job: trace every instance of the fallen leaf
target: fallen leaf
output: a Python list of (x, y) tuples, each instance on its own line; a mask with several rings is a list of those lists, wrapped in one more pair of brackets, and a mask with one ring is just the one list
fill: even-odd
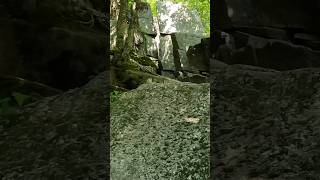
[(198, 118), (184, 118), (185, 121), (191, 123), (198, 123), (200, 119)]

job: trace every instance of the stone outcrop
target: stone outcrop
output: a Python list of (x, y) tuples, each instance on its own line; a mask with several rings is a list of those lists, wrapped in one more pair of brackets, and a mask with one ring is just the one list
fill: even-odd
[(307, 3), (303, 1), (297, 1), (293, 2), (285, 0), (275, 3), (263, 0), (258, 2), (251, 0), (240, 3), (234, 0), (222, 0), (215, 2), (214, 11), (213, 9), (215, 26), (213, 46), (213, 50), (215, 55), (215, 59), (222, 61), (229, 64), (244, 64), (257, 66), (279, 70), (289, 70), (308, 67), (320, 67), (320, 46), (319, 40), (320, 36), (319, 31), (320, 27), (320, 23), (316, 20), (319, 15), (318, 11), (320, 7), (319, 1), (314, 0)]
[[(159, 70), (163, 75), (167, 75), (171, 77), (178, 78), (178, 71), (183, 72), (183, 74), (191, 73), (198, 74), (202, 71), (209, 72), (208, 65), (209, 59), (200, 58), (199, 60), (196, 58), (190, 59), (187, 55), (189, 48), (201, 43), (205, 36), (201, 20), (197, 12), (188, 10), (188, 8), (181, 4), (177, 4), (167, 1), (163, 2), (158, 1), (157, 8), (158, 15), (154, 17), (149, 4), (144, 2), (137, 3), (136, 8), (139, 21), (139, 31), (143, 34), (143, 38), (137, 37), (134, 38), (139, 39), (139, 43), (134, 44), (139, 48), (143, 50), (139, 52), (141, 56), (145, 55), (157, 59), (160, 65)], [(111, 37), (110, 42), (111, 46), (111, 50), (114, 50), (116, 37), (116, 20), (111, 20)], [(185, 80), (188, 79), (189, 76), (183, 75)], [(201, 81), (206, 81), (204, 76)], [(199, 66), (195, 66), (195, 64), (199, 64)]]
[[(168, 1), (162, 2), (159, 1), (157, 5), (159, 23), (160, 39), (160, 55), (159, 59), (163, 66), (162, 70), (175, 71), (190, 71), (195, 73), (199, 73), (202, 69), (199, 69), (192, 66), (190, 60), (187, 55), (187, 52), (190, 47), (201, 43), (201, 39), (204, 38), (204, 29), (201, 21), (199, 16), (196, 11), (189, 10), (181, 4), (175, 4)], [(202, 62), (198, 61), (198, 64), (202, 64)]]

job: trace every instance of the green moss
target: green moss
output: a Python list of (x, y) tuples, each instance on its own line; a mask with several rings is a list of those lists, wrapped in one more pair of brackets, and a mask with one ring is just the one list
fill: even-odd
[(115, 90), (111, 92), (110, 97), (110, 101), (113, 102), (117, 101), (120, 97), (122, 93), (123, 92)]
[(142, 57), (136, 56), (132, 58), (134, 59), (134, 60), (140, 64), (144, 66), (151, 66), (149, 67), (157, 68), (156, 64), (151, 60), (151, 58), (144, 56)]

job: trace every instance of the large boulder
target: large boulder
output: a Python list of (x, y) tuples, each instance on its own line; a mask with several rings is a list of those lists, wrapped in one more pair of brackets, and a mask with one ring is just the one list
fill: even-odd
[(209, 90), (208, 84), (197, 84), (177, 82), (169, 83), (155, 83), (145, 84), (134, 90), (121, 95), (119, 99), (111, 104), (111, 179), (208, 179), (209, 175)]
[(2, 75), (9, 75), (18, 76), (43, 83), (64, 90), (83, 85), (89, 81), (90, 77), (104, 70), (105, 64), (106, 43), (105, 32), (106, 28), (102, 23), (102, 19), (105, 18), (104, 14), (92, 8), (92, 4), (88, 1), (49, 1), (45, 0), (40, 2), (30, 1), (23, 1), (23, 3), (16, 1), (4, 1), (0, 3), (1, 9), (5, 9), (2, 13), (3, 17), (0, 22), (0, 36), (2, 40), (0, 44), (0, 69)]
[(320, 105), (320, 68), (314, 68), (302, 69), (282, 72), (272, 71), (265, 69), (247, 66), (238, 65), (234, 65), (226, 68), (213, 69), (211, 78), (211, 128), (213, 140), (211, 141), (212, 157), (211, 175), (213, 179), (280, 179), (316, 179), (320, 177), (319, 170), (320, 147), (319, 145), (320, 125), (319, 121), (320, 115), (319, 111)]
[(145, 38), (147, 49), (146, 48), (146, 52), (147, 50), (146, 55), (156, 58), (158, 58), (159, 57), (158, 52), (158, 45), (159, 47), (158, 42), (159, 44), (158, 40), (157, 42), (158, 38), (153, 38), (152, 36), (146, 35), (145, 34)]
[[(178, 49), (177, 50), (179, 54), (179, 58), (180, 66), (182, 70), (192, 70), (192, 69), (189, 64), (189, 61), (187, 56), (187, 52), (189, 49), (189, 48), (193, 46), (201, 43), (201, 38), (192, 34), (184, 33), (175, 33), (171, 35), (174, 36), (174, 40), (175, 40), (177, 44), (176, 48), (175, 46), (173, 47)], [(198, 68), (197, 70), (199, 70)]]
[(28, 105), (22, 107), (14, 113), (4, 115), (0, 114), (1, 139), (0, 158), (2, 163), (0, 163), (0, 175), (1, 179), (101, 179), (106, 179), (108, 174), (107, 170), (109, 166), (108, 161), (108, 155), (109, 150), (108, 146), (107, 137), (108, 125), (106, 121), (108, 106), (107, 85), (108, 81), (105, 73), (101, 73), (87, 84), (81, 88), (75, 89), (53, 96), (48, 97)]
[(187, 52), (186, 54), (187, 56), (187, 60), (186, 67), (182, 68), (184, 69), (192, 71), (204, 71), (209, 72), (210, 62), (210, 57), (212, 57), (212, 53), (210, 49), (210, 38), (205, 38), (207, 39), (201, 39), (201, 41), (200, 43), (190, 47)]
[(210, 52), (209, 47), (209, 38), (205, 39), (200, 38), (191, 34), (185, 33), (173, 33), (173, 34), (160, 37), (160, 60), (162, 64), (163, 70), (180, 71), (178, 70), (188, 71), (192, 71), (196, 72), (201, 71), (209, 71), (208, 66), (209, 68), (209, 56)]
[(159, 59), (162, 65), (162, 69), (164, 70), (168, 70), (175, 71), (176, 69), (173, 52), (173, 46), (172, 39), (171, 35), (167, 35), (163, 36), (160, 36), (160, 42)]
[(187, 52), (190, 46), (193, 46), (197, 44), (201, 43), (201, 37), (198, 36), (193, 34), (187, 33), (174, 33), (176, 40), (178, 44), (178, 49), (182, 50), (186, 52)]

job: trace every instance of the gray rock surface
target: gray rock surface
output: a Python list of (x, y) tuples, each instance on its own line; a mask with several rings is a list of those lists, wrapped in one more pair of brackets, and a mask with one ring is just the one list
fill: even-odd
[(1, 179), (85, 179), (89, 178), (94, 179), (105, 179), (107, 175), (108, 159), (107, 155), (109, 151), (106, 137), (109, 125), (106, 121), (108, 107), (107, 88), (107, 82), (106, 73), (102, 73), (84, 86), (64, 93), (42, 99), (36, 102), (22, 107), (16, 113), (4, 115), (0, 113), (0, 145), (0, 175)]
[[(146, 3), (141, 3), (141, 5), (145, 5), (144, 6), (137, 9), (138, 17), (138, 18), (140, 29), (143, 33), (148, 34), (156, 35), (156, 30), (154, 24), (153, 17), (153, 13), (152, 15), (150, 4)], [(139, 6), (139, 2), (137, 6), (138, 8)]]
[(160, 36), (160, 50), (159, 59), (162, 65), (164, 71), (165, 70), (176, 70), (174, 61), (173, 52), (173, 48), (172, 39), (170, 35)]
[(177, 82), (171, 83), (157, 84), (153, 83), (141, 85), (138, 89), (122, 94), (118, 100), (111, 104), (111, 179), (202, 179), (207, 179), (209, 175), (209, 163), (208, 159), (209, 155), (209, 88), (208, 84), (197, 84)]
[(146, 55), (156, 58), (158, 58), (159, 57), (158, 52), (158, 46), (157, 42), (158, 43), (156, 39), (148, 35), (145, 35), (145, 37), (147, 49)]
[(201, 35), (200, 37), (196, 35), (188, 33), (174, 33), (177, 41), (178, 43), (178, 47), (180, 50), (184, 50), (185, 52), (188, 51), (189, 47), (201, 43)]
[[(182, 70), (194, 70), (196, 71), (201, 70), (190, 66), (192, 64), (188, 62), (191, 61), (188, 59), (187, 52), (189, 49), (189, 47), (196, 45), (201, 43), (201, 38), (192, 34), (184, 33), (174, 33), (175, 39), (177, 43), (177, 47), (176, 47), (179, 54), (179, 59), (180, 65)], [(202, 64), (201, 60), (197, 62), (200, 64)]]
[(212, 69), (211, 90), (211, 117), (212, 135), (213, 141), (211, 141), (212, 154), (212, 165), (211, 172), (214, 179), (268, 179), (272, 180), (295, 179), (318, 179), (320, 176), (319, 168), (320, 148), (319, 144), (320, 94), (320, 68), (311, 68), (280, 72), (259, 68), (251, 67), (240, 65), (234, 65), (221, 69)]
[[(191, 34), (185, 33), (174, 33), (170, 35), (161, 36), (160, 41), (160, 60), (162, 64), (164, 70), (170, 70), (175, 71), (173, 70), (192, 71), (196, 72), (203, 71), (209, 71), (209, 57), (207, 56), (209, 49), (209, 38), (205, 40)], [(204, 40), (207, 43), (203, 43)]]

